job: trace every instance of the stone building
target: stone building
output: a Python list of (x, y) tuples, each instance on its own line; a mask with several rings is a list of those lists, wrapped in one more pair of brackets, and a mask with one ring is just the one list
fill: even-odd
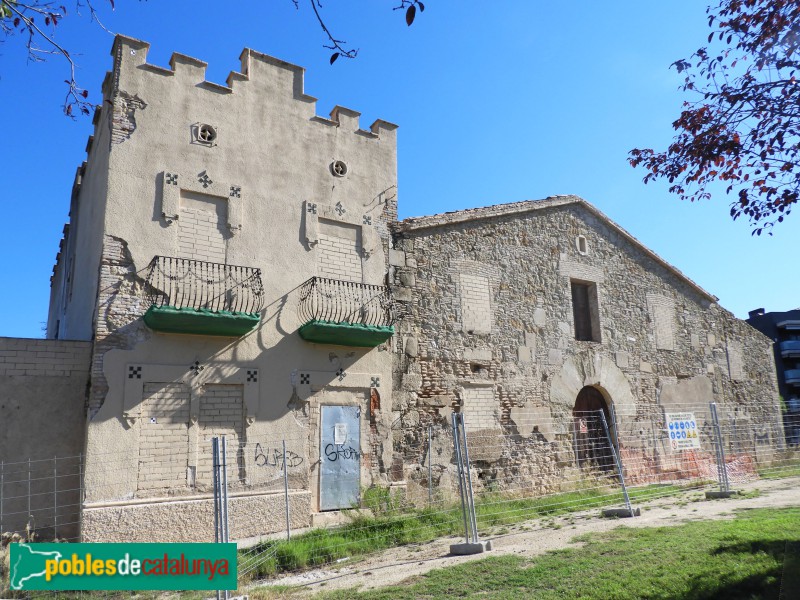
[[(85, 428), (62, 451), (80, 457), (80, 534), (85, 541), (207, 540), (211, 536), (210, 437), (225, 434), (237, 467), (231, 483), (231, 512), (237, 539), (280, 530), (284, 487), (275, 477), (278, 440), (288, 440), (294, 464), (289, 480), (293, 527), (316, 523), (321, 514), (359, 504), (361, 491), (372, 486), (412, 486), (418, 458), (410, 450), (427, 424), (445, 423), (451, 410), (463, 411), (469, 431), (543, 435), (555, 457), (569, 444), (571, 413), (577, 407), (615, 407), (619, 427), (639, 436), (644, 417), (673, 403), (721, 401), (732, 411), (760, 416), (767, 446), (782, 445), (770, 341), (717, 305), (715, 299), (583, 200), (565, 196), (397, 221), (396, 125), (380, 120), (363, 130), (356, 111), (336, 106), (327, 118), (315, 114), (315, 99), (304, 92), (302, 68), (247, 49), (225, 85), (207, 82), (204, 62), (175, 53), (167, 69), (147, 63), (148, 43), (117, 35), (86, 158), (76, 174), (67, 226), (54, 269), (47, 339), (28, 349), (20, 340), (0, 340), (0, 375), (21, 390), (36, 377), (34, 365), (47, 359), (63, 365), (25, 405), (31, 416), (54, 402), (73, 419), (85, 416)], [(8, 458), (23, 459), (34, 450), (22, 440)], [(501, 485), (507, 475), (502, 465), (486, 472)], [(478, 453), (476, 459), (492, 466), (499, 457)], [(58, 401), (46, 396), (59, 388)]]
[[(522, 445), (534, 435), (547, 441), (539, 451), (551, 453), (554, 465), (573, 465), (574, 411), (613, 408), (628, 457), (652, 458), (657, 446), (650, 441), (664, 437), (653, 426), (660, 414), (690, 409), (707, 418), (709, 402), (719, 402), (724, 416), (758, 424), (756, 439), (765, 450), (782, 446), (774, 373), (769, 341), (719, 306), (713, 296), (649, 250), (586, 201), (574, 196), (557, 196), (538, 201), (514, 203), (403, 220), (395, 228), (395, 278), (407, 285), (410, 317), (401, 322), (395, 371), (394, 407), (409, 424), (445, 422), (453, 409), (464, 413), (467, 430), (487, 440), (487, 432), (513, 432)], [(496, 446), (478, 451), (474, 458), (483, 465), (480, 478), (494, 487), (515, 483), (518, 461), (506, 459), (510, 450)], [(539, 487), (543, 492), (563, 474), (560, 467)], [(409, 473), (413, 473), (413, 455), (406, 458)], [(753, 438), (739, 442), (752, 447)]]

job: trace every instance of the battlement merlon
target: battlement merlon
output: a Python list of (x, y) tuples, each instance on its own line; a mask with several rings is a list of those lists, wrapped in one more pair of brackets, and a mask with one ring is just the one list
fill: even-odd
[[(179, 53), (173, 53), (170, 59), (170, 69), (147, 63), (147, 54), (151, 44), (119, 34), (115, 38), (111, 53), (114, 58), (114, 70), (107, 75), (103, 85), (103, 96), (108, 99), (117, 91), (121, 79), (125, 79), (126, 74), (134, 75), (135, 70), (139, 69), (163, 76), (174, 77), (190, 85), (224, 94), (235, 94), (239, 86), (257, 84), (273, 92), (286, 88), (293, 99), (310, 105), (313, 116), (317, 98), (304, 93), (304, 68), (246, 47), (240, 55), (241, 71), (231, 71), (226, 80), (227, 86), (205, 80), (207, 62)], [(397, 125), (378, 118), (367, 130), (360, 129), (359, 120), (360, 112), (337, 106), (330, 112), (330, 118), (314, 117), (314, 121), (325, 122), (370, 137), (394, 137)]]

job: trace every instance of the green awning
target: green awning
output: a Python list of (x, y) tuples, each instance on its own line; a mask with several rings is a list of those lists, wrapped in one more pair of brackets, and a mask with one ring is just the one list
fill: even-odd
[(342, 322), (338, 323), (314, 319), (303, 325), (299, 330), (299, 334), (304, 340), (315, 343), (359, 347), (375, 347), (389, 339), (394, 333), (394, 326), (374, 326)]
[(257, 326), (260, 320), (260, 313), (231, 312), (227, 311), (214, 311), (206, 309), (181, 308), (169, 306), (158, 306), (152, 305), (144, 315), (144, 322), (153, 330), (169, 333), (177, 333), (201, 335), (239, 337), (251, 331)]

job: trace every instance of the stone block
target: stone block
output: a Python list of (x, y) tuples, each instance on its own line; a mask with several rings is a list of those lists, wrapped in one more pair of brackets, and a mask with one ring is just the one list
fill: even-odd
[(711, 333), (710, 332), (707, 336), (707, 341), (708, 345), (712, 347), (716, 345), (716, 338), (715, 334)]
[(418, 356), (418, 339), (414, 336), (408, 336), (405, 340), (404, 349), (406, 355), (413, 358)]
[(621, 368), (627, 368), (629, 365), (629, 354), (626, 352), (615, 352), (615, 358), (616, 364)]
[(424, 406), (436, 408), (441, 408), (445, 406), (450, 404), (449, 398), (445, 396), (435, 396), (431, 397), (423, 397), (418, 399), (418, 403), (420, 406)]
[(413, 287), (416, 282), (415, 274), (403, 272), (399, 274), (399, 278), (401, 285), (408, 287)]
[(690, 337), (690, 343), (692, 348), (697, 349), (698, 349), (700, 345), (700, 341), (699, 336), (698, 334), (691, 334)]
[(464, 360), (473, 361), (485, 361), (487, 362), (492, 360), (492, 350), (488, 348), (484, 348), (480, 349), (465, 349), (463, 354)]
[(524, 363), (528, 363), (532, 362), (531, 349), (525, 346), (519, 346), (517, 350), (517, 358), (520, 362)]
[(542, 308), (538, 308), (534, 310), (533, 316), (534, 324), (539, 327), (543, 327), (546, 322), (546, 311)]
[(411, 288), (397, 287), (392, 290), (392, 293), (395, 300), (405, 302), (409, 302), (413, 300), (413, 292)]
[(640, 364), (639, 369), (641, 372), (650, 373), (654, 373), (653, 368), (651, 364), (647, 362), (641, 361)]
[(548, 352), (548, 364), (553, 365), (560, 365), (562, 362), (562, 354), (561, 350), (555, 349), (550, 349)]
[(399, 250), (389, 249), (389, 264), (392, 266), (401, 267), (406, 266), (406, 257), (405, 252)]
[(416, 268), (417, 266), (417, 260), (413, 258), (407, 256), (406, 261), (406, 266), (410, 268)]
[(524, 344), (535, 352), (537, 341), (537, 334), (534, 332), (530, 332), (526, 331), (524, 334)]
[(517, 429), (521, 435), (528, 436), (532, 434), (535, 428), (548, 441), (554, 441), (553, 420), (551, 412), (548, 407), (538, 406), (533, 406), (529, 403), (522, 407), (515, 406), (511, 408), (510, 415), (512, 421), (517, 425)]

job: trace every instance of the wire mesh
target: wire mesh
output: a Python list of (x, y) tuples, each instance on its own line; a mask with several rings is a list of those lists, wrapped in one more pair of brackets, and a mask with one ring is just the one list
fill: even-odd
[[(240, 544), (239, 574), (241, 583), (274, 576), (279, 572), (321, 566), (389, 547), (465, 534), (452, 432), (446, 424), (424, 421), (416, 424), (402, 423), (391, 432), (393, 444), (382, 455), (374, 435), (368, 433), (361, 457), (362, 493), (359, 505), (336, 513), (338, 519), (324, 529), (310, 527), (319, 492), (316, 450), (307, 432), (259, 439), (234, 430), (223, 432), (210, 429), (196, 435), (197, 453), (187, 453), (184, 443), (167, 441), (162, 447), (133, 455), (122, 451), (0, 463), (0, 529), (5, 540), (82, 540), (166, 541), (167, 532), (147, 530), (147, 511), (156, 510), (178, 523), (194, 518), (187, 541), (213, 541), (211, 436), (225, 434), (228, 440), (227, 472), (229, 493), (230, 539)], [(467, 418), (466, 441), (470, 456), (469, 471), (474, 490), (477, 526), (482, 538), (492, 526), (504, 526), (540, 517), (624, 505), (619, 470), (613, 454), (617, 451), (633, 506), (689, 490), (714, 489), (719, 485), (715, 430), (707, 403), (682, 404), (642, 406), (605, 413), (610, 431), (605, 432), (599, 411), (578, 411), (474, 425)], [(800, 476), (800, 450), (786, 445), (781, 422), (773, 416), (749, 412), (740, 406), (719, 405), (719, 442), (724, 449), (725, 469), (731, 488), (760, 479)], [(696, 447), (678, 451), (670, 445), (668, 419), (677, 413), (693, 415), (696, 426)], [(192, 506), (208, 506), (198, 513), (181, 512)]]

